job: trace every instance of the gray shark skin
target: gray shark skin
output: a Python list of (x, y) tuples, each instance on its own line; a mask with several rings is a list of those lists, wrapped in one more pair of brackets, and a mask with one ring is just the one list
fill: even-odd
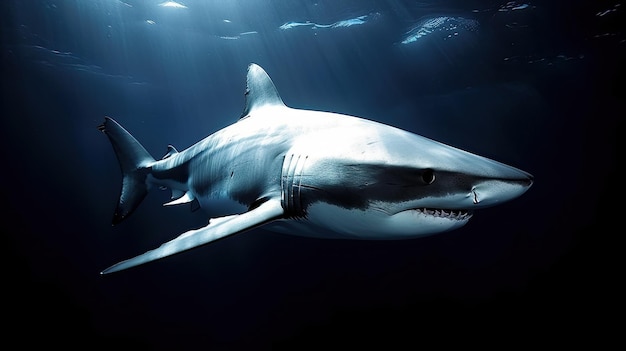
[(305, 236), (356, 239), (407, 239), (456, 229), (466, 224), (472, 216), (473, 210), (496, 205), (520, 196), (533, 184), (533, 177), (524, 171), (423, 137), (388, 125), (356, 117), (333, 113), (290, 108), (284, 104), (269, 76), (259, 65), (250, 64), (247, 77), (246, 104), (241, 118), (235, 123), (211, 135), (180, 152), (170, 145), (166, 155), (160, 160), (154, 159), (136, 139), (112, 119), (107, 117), (99, 129), (109, 137), (123, 173), (122, 189), (112, 223), (117, 224), (130, 215), (152, 187), (169, 188), (172, 192), (172, 201), (165, 206), (188, 203), (197, 200), (200, 207), (208, 207), (211, 199), (227, 198), (247, 206), (247, 212), (210, 219), (207, 226), (186, 232), (155, 249), (107, 268), (102, 274), (119, 271), (191, 249), (263, 225), (274, 231)]

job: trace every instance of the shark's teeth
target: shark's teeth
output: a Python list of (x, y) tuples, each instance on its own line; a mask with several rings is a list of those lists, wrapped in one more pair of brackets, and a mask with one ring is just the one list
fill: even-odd
[(450, 210), (442, 209), (422, 208), (418, 208), (414, 210), (423, 214), (432, 216), (436, 217), (445, 218), (456, 220), (464, 220), (468, 219), (472, 216), (471, 212), (464, 210)]

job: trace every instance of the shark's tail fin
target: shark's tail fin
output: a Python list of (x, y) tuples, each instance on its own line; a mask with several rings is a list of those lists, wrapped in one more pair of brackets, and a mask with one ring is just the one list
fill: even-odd
[(123, 175), (122, 187), (117, 206), (113, 218), (112, 223), (117, 224), (130, 215), (141, 202), (147, 194), (148, 188), (147, 177), (151, 170), (151, 164), (156, 161), (137, 140), (127, 131), (115, 121), (109, 117), (105, 117), (105, 122), (97, 128), (107, 135), (113, 147), (120, 165)]

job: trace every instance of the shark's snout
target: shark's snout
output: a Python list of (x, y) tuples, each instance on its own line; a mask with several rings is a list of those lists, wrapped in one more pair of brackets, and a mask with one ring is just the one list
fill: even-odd
[(479, 182), (472, 187), (470, 195), (475, 208), (486, 207), (493, 206), (513, 199), (521, 195), (531, 187), (534, 181), (534, 177), (528, 173), (517, 169), (513, 169), (518, 173), (516, 178), (489, 179)]

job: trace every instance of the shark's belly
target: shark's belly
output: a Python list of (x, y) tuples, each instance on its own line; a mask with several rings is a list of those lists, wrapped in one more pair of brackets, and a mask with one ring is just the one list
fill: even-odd
[(379, 207), (373, 206), (365, 209), (347, 208), (322, 202), (318, 202), (308, 206), (305, 217), (280, 220), (269, 224), (268, 229), (274, 231), (292, 235), (321, 238), (368, 240), (395, 240), (416, 238), (456, 229), (466, 224), (469, 219), (457, 219), (427, 215), (418, 211), (407, 210), (394, 214), (387, 213)]
[(275, 221), (267, 225), (267, 229), (273, 231), (286, 234), (318, 238), (370, 240), (378, 240), (401, 239), (391, 234), (384, 227), (388, 216), (373, 210), (348, 209), (325, 203), (317, 203), (309, 206), (305, 217), (299, 218), (293, 218)]

